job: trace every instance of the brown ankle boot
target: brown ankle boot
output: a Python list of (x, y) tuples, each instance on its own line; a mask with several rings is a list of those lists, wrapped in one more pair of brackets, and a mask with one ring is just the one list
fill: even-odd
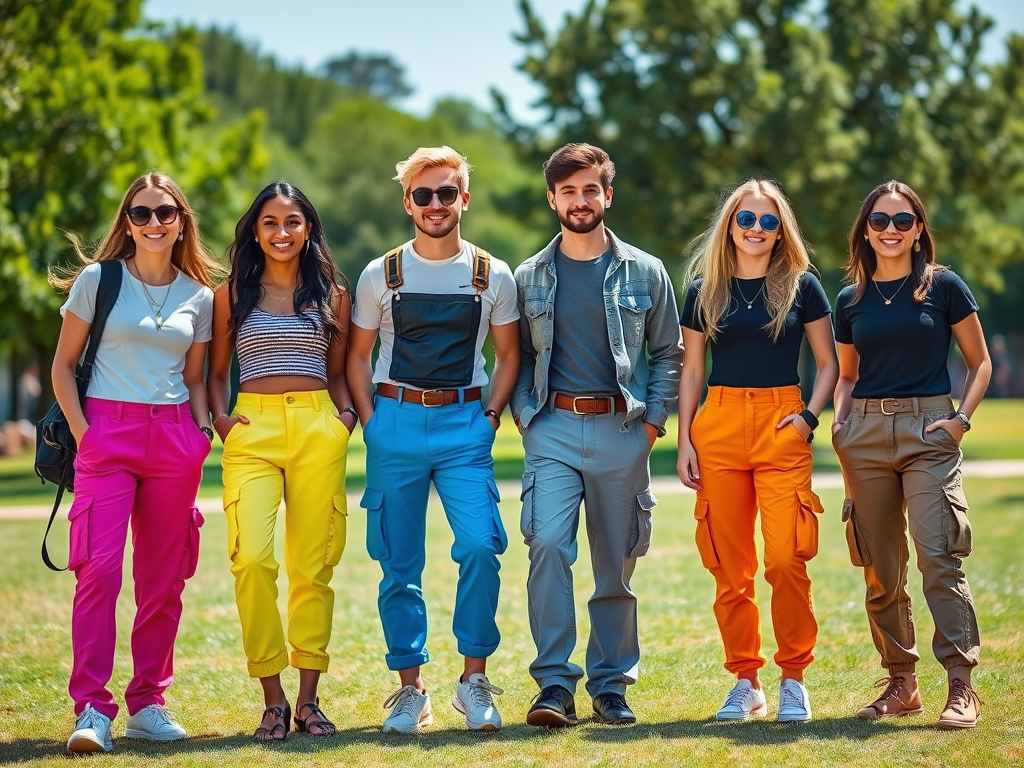
[(936, 727), (940, 729), (971, 728), (975, 727), (980, 717), (980, 707), (981, 701), (974, 689), (965, 681), (954, 678), (949, 685), (949, 693), (945, 707), (936, 723)]
[(909, 715), (923, 712), (923, 707), (915, 674), (894, 674), (875, 683), (876, 687), (886, 686), (882, 695), (871, 704), (859, 710), (856, 714), (857, 718), (868, 719)]

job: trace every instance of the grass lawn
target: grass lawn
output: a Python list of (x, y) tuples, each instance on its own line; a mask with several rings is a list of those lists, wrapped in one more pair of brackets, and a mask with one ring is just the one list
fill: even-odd
[[(435, 725), (422, 737), (383, 737), (381, 703), (397, 686), (396, 676), (387, 671), (375, 599), (380, 568), (365, 555), (363, 515), (351, 510), (348, 549), (333, 579), (338, 595), (331, 652), (335, 662), (321, 684), (321, 706), (338, 724), (340, 735), (330, 739), (291, 736), (282, 745), (258, 746), (249, 739), (263, 708), (258, 684), (247, 677), (226, 551), (224, 517), (211, 514), (204, 529), (200, 570), (188, 586), (176, 657), (176, 679), (167, 701), (193, 738), (163, 745), (122, 740), (124, 715), (114, 723), (115, 753), (93, 759), (106, 766), (170, 765), (425, 766), (719, 766), (774, 765), (943, 766), (1020, 765), (1024, 758), (1024, 647), (1023, 478), (967, 480), (976, 549), (965, 565), (980, 614), (984, 656), (974, 681), (986, 704), (977, 730), (941, 733), (931, 727), (945, 699), (944, 674), (930, 653), (931, 621), (921, 596), (919, 573), (910, 569), (922, 663), (919, 669), (926, 714), (876, 723), (857, 721), (851, 714), (877, 695), (871, 684), (883, 674), (869, 637), (863, 604), (862, 572), (849, 564), (840, 518), (841, 491), (824, 490), (821, 553), (810, 563), (820, 634), (817, 660), (807, 672), (815, 719), (809, 724), (779, 724), (772, 720), (720, 725), (712, 719), (730, 684), (712, 611), (713, 580), (701, 566), (693, 541), (692, 495), (664, 494), (656, 511), (655, 539), (649, 554), (639, 563), (633, 585), (639, 596), (643, 655), (640, 682), (628, 692), (641, 723), (615, 729), (590, 722), (576, 729), (549, 732), (524, 726), (524, 716), (536, 688), (526, 671), (533, 655), (526, 609), (527, 552), (518, 533), (519, 500), (509, 497), (500, 505), (511, 542), (503, 560), (499, 621), (504, 641), (490, 661), (489, 675), (507, 693), (497, 699), (506, 724), (498, 734), (468, 733), (449, 703), (461, 665), (450, 631), (456, 571), (448, 555), (452, 537), (437, 504), (431, 507), (425, 591), (433, 629), (429, 644), (434, 660), (424, 671), (433, 699)], [(74, 723), (66, 692), (70, 660), (69, 624), (73, 576), (47, 572), (38, 560), (40, 520), (3, 521), (0, 542), (0, 709), (0, 764), (64, 765), (64, 743)], [(112, 686), (119, 699), (132, 672), (127, 635), (134, 612), (129, 588), (124, 589), (118, 613), (119, 644)], [(575, 572), (579, 637), (590, 632), (585, 606), (592, 585), (584, 541)], [(777, 705), (777, 669), (770, 662), (763, 673), (772, 717)], [(768, 615), (763, 618), (768, 659), (775, 648)], [(589, 715), (590, 703), (581, 685), (576, 704), (582, 716)], [(62, 550), (66, 526), (51, 537), (55, 550)], [(293, 670), (285, 675), (291, 697), (298, 682)], [(582, 665), (585, 642), (579, 642), (573, 659)], [(757, 586), (766, 609), (767, 584)]]
[[(972, 418), (973, 428), (963, 445), (965, 458), (969, 460), (1014, 459), (1024, 458), (1024, 400), (987, 400)], [(0, 505), (52, 504), (55, 492), (55, 486), (41, 484), (33, 469), (33, 457), (28, 453), (16, 458), (0, 458)], [(495, 471), (498, 480), (514, 480), (522, 477), (523, 457), (521, 440), (511, 419), (505, 418), (494, 445)], [(672, 416), (667, 426), (668, 435), (657, 442), (651, 457), (652, 473), (656, 475), (674, 475), (677, 458), (676, 452), (677, 418)], [(819, 471), (839, 471), (839, 464), (830, 442), (831, 411), (822, 415), (814, 448), (815, 467)], [(221, 447), (218, 439), (205, 465), (203, 484), (200, 489), (200, 496), (220, 496), (222, 491), (220, 467)], [(357, 433), (351, 444), (348, 462), (348, 482), (350, 487), (362, 487), (365, 476), (364, 466), (365, 454), (362, 442)]]

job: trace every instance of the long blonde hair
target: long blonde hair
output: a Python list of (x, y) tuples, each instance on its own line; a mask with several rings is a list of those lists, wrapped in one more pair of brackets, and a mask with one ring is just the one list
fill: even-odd
[(734, 189), (716, 209), (713, 225), (695, 240), (689, 249), (690, 257), (684, 284), (689, 285), (698, 275), (704, 279), (696, 302), (696, 311), (703, 322), (706, 335), (713, 340), (722, 328), (732, 302), (731, 281), (735, 274), (737, 260), (735, 245), (730, 233), (730, 226), (742, 200), (748, 195), (760, 195), (770, 200), (778, 207), (781, 224), (779, 235), (771, 254), (763, 292), (770, 319), (765, 328), (776, 342), (784, 330), (787, 315), (797, 296), (800, 276), (811, 267), (807, 248), (789, 202), (775, 182), (762, 179), (749, 179)]
[(74, 267), (64, 268), (50, 267), (47, 280), (55, 287), (65, 293), (69, 292), (76, 279), (85, 267), (91, 264), (108, 260), (129, 258), (135, 255), (135, 242), (127, 233), (126, 215), (131, 202), (140, 191), (147, 188), (156, 188), (169, 194), (180, 209), (182, 240), (173, 242), (171, 263), (189, 277), (211, 288), (224, 279), (225, 269), (215, 261), (200, 235), (195, 214), (178, 184), (168, 176), (155, 169), (133, 181), (125, 194), (117, 213), (93, 254), (87, 253), (79, 236), (73, 233), (68, 235), (80, 264)]

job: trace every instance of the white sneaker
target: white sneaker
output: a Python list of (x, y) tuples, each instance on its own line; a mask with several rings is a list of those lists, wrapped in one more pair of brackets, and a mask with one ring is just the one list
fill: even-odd
[(784, 679), (780, 685), (779, 708), (777, 720), (781, 722), (806, 722), (811, 720), (811, 710), (808, 693), (804, 685), (795, 679)]
[(470, 676), (467, 682), (458, 682), (456, 695), (452, 700), (453, 707), (465, 716), (467, 727), (472, 730), (496, 731), (501, 728), (502, 723), (500, 714), (494, 704), (492, 694), (500, 695), (505, 692), (501, 689), (492, 685), (483, 673), (475, 673)]
[(113, 744), (110, 732), (111, 728), (111, 719), (94, 708), (89, 703), (77, 719), (76, 726), (67, 743), (67, 749), (74, 753), (109, 752), (113, 750)]
[(125, 738), (140, 739), (154, 741), (172, 741), (186, 738), (187, 734), (184, 728), (177, 724), (164, 706), (153, 704), (145, 707), (134, 715), (130, 716), (126, 724)]
[(383, 733), (395, 732), (410, 734), (414, 734), (432, 723), (432, 713), (429, 694), (420, 691), (412, 685), (406, 685), (387, 698), (383, 705), (385, 709), (391, 707), (391, 712), (385, 719), (383, 725)]
[(764, 717), (767, 713), (766, 699), (762, 690), (754, 689), (750, 681), (745, 679), (740, 679), (728, 694), (725, 703), (716, 714), (716, 719), (721, 721), (742, 720), (747, 720), (753, 717)]

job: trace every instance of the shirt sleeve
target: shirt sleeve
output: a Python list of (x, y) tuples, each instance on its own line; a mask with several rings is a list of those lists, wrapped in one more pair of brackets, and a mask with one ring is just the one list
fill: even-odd
[(806, 272), (801, 276), (800, 285), (800, 299), (802, 310), (802, 322), (806, 324), (814, 322), (831, 313), (831, 308), (826, 294), (818, 278), (812, 272)]
[(66, 302), (61, 306), (60, 311), (62, 318), (67, 310), (91, 325), (95, 315), (95, 307), (101, 273), (101, 263), (94, 263), (85, 267), (73, 284)]
[(489, 323), (496, 326), (505, 325), (517, 321), (519, 317), (517, 287), (511, 270), (505, 263), (492, 260), (492, 265), (491, 279), (494, 286), (495, 296), (490, 315)]
[(382, 318), (382, 310), (379, 298), (382, 292), (383, 283), (379, 287), (374, 276), (378, 274), (383, 282), (383, 265), (381, 259), (375, 259), (363, 270), (358, 281), (353, 301), (351, 322), (366, 330), (379, 330)]
[(201, 343), (212, 341), (213, 290), (203, 285), (197, 304), (197, 315), (195, 331), (193, 341)]
[(853, 344), (852, 329), (850, 325), (848, 313), (848, 306), (849, 302), (852, 297), (856, 286), (851, 286), (842, 290), (837, 297), (836, 304), (836, 310), (834, 314), (834, 322), (835, 338), (837, 343)]
[(968, 286), (960, 276), (950, 270), (946, 270), (938, 276), (944, 286), (948, 320), (951, 326), (957, 324), (972, 314), (979, 311), (979, 306)]
[(703, 333), (705, 329), (704, 323), (697, 313), (697, 299), (702, 281), (698, 279), (692, 282), (688, 287), (686, 293), (683, 307), (680, 314), (679, 324), (683, 327)]

